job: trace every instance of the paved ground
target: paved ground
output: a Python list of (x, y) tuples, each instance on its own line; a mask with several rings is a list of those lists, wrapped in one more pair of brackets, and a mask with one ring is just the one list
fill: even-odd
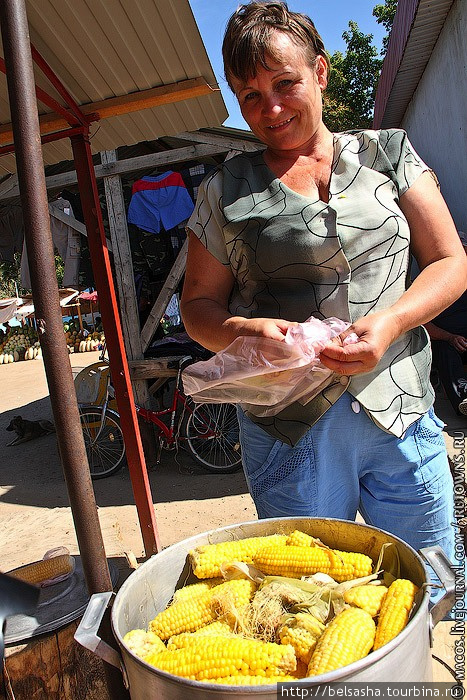
[[(0, 537), (1, 567), (4, 571), (41, 558), (47, 549), (65, 544), (76, 555), (78, 548), (54, 435), (12, 447), (6, 447), (13, 435), (4, 431), (12, 417), (19, 414), (28, 419), (52, 418), (42, 359), (0, 366), (1, 397), (0, 438), (1, 451), (0, 482)], [(226, 475), (207, 474), (184, 453), (165, 453), (161, 464), (149, 472), (157, 522), (163, 548), (193, 534), (228, 524), (255, 519), (256, 515), (242, 472)], [(131, 550), (139, 560), (144, 554), (140, 531), (128, 471), (124, 469), (114, 476), (94, 483), (95, 493), (107, 556), (119, 566), (123, 576), (129, 572), (123, 554)], [(467, 417), (457, 417), (441, 394), (437, 399), (437, 413), (446, 421), (445, 438), (450, 454), (460, 453), (467, 430)], [(435, 630), (435, 655), (441, 660), (434, 662), (435, 677), (440, 680), (452, 681), (452, 674), (443, 664), (453, 667), (453, 637), (449, 635), (451, 623), (440, 623)], [(70, 356), (73, 373), (98, 359), (98, 353), (84, 353)]]

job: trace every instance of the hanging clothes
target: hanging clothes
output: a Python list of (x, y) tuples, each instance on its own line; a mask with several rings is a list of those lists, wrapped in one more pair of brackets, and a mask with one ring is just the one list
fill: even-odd
[(4, 261), (13, 262), (15, 253), (21, 252), (24, 236), (24, 224), (22, 210), (22, 206), (15, 204), (8, 204), (0, 207), (0, 261)]
[(194, 203), (179, 172), (168, 171), (160, 175), (144, 177), (133, 184), (132, 191), (132, 196), (128, 210), (128, 222), (137, 226), (145, 231), (157, 234), (163, 229), (169, 230), (189, 218), (194, 209)]
[[(62, 283), (64, 287), (73, 287), (79, 284), (79, 275), (81, 244), (80, 234), (78, 231), (54, 216), (54, 212), (57, 211), (73, 217), (73, 212), (70, 202), (61, 197), (58, 198), (49, 203), (50, 225), (54, 247), (57, 249), (64, 263), (64, 275)], [(21, 259), (21, 283), (24, 288), (30, 289), (31, 285), (27, 255), (25, 241), (23, 243), (23, 251)]]

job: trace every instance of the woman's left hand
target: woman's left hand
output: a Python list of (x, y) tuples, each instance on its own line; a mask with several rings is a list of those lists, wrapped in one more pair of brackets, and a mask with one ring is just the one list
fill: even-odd
[[(359, 319), (343, 333), (328, 344), (320, 354), (320, 359), (325, 366), (340, 375), (348, 376), (368, 372), (374, 369), (383, 355), (391, 344), (400, 334), (400, 325), (398, 317), (388, 309)], [(357, 342), (345, 345), (341, 343), (350, 333), (354, 333), (359, 337)]]

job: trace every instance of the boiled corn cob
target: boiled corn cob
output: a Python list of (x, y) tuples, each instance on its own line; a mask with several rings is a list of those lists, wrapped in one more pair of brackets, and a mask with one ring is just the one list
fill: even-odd
[(279, 683), (293, 682), (298, 680), (297, 676), (293, 675), (262, 676), (258, 675), (237, 675), (214, 679), (207, 679), (203, 682), (215, 684), (247, 686), (269, 685)]
[(143, 657), (152, 652), (157, 653), (155, 652), (167, 651), (164, 642), (157, 635), (150, 631), (146, 631), (142, 629), (135, 629), (130, 631), (123, 637), (123, 641), (132, 652), (139, 657)]
[(376, 632), (376, 636), (374, 644), (374, 650), (378, 649), (399, 634), (406, 625), (409, 617), (418, 588), (410, 580), (404, 579), (396, 579), (389, 587), (389, 588), (380, 610)]
[(237, 637), (210, 636), (194, 637), (188, 647), (147, 655), (145, 661), (164, 671), (194, 680), (202, 680), (224, 678), (231, 676), (245, 676), (258, 675), (272, 677), (293, 672), (296, 667), (296, 660), (293, 648), (289, 645), (282, 645)]
[(172, 604), (180, 601), (189, 599), (201, 593), (203, 593), (209, 590), (213, 587), (219, 585), (225, 581), (221, 577), (208, 579), (185, 586), (175, 591), (172, 600)]
[(221, 565), (229, 563), (233, 561), (239, 561), (251, 564), (254, 556), (257, 550), (268, 545), (285, 544), (286, 539), (286, 535), (270, 535), (270, 536), (247, 538), (242, 540), (224, 542), (216, 544), (202, 545), (189, 552), (189, 556), (192, 564), (194, 575), (198, 578), (203, 579), (221, 576)]
[(323, 674), (347, 665), (365, 657), (371, 650), (375, 636), (375, 624), (370, 614), (360, 608), (347, 608), (340, 613), (330, 622), (325, 631), (319, 639), (309, 663), (307, 675), (312, 676)]
[(172, 650), (178, 648), (183, 648), (190, 645), (193, 637), (206, 636), (212, 635), (215, 636), (227, 636), (231, 637), (235, 634), (228, 623), (222, 620), (217, 620), (191, 633), (183, 633), (170, 637), (167, 644), (167, 649)]
[(298, 530), (295, 530), (287, 537), (286, 544), (292, 546), (317, 546), (320, 544), (317, 539), (308, 534)]
[(174, 635), (186, 632), (193, 632), (215, 620), (217, 616), (216, 605), (228, 599), (237, 608), (249, 603), (256, 587), (251, 581), (244, 579), (238, 579), (223, 583), (191, 599), (175, 603), (171, 605), (157, 615), (149, 624), (149, 629), (165, 641)]
[(381, 585), (360, 585), (349, 589), (344, 592), (344, 601), (349, 604), (367, 611), (374, 618), (379, 612), (384, 599), (388, 590), (387, 586)]
[(312, 615), (308, 613), (297, 613), (296, 615), (290, 616), (277, 632), (278, 639), (281, 644), (291, 644), (298, 659), (308, 664), (315, 647), (319, 638), (325, 629), (325, 625), (320, 622)]
[(8, 572), (8, 576), (18, 579), (30, 584), (37, 585), (50, 580), (72, 573), (74, 569), (74, 558), (68, 554), (62, 554), (31, 563)]
[(257, 552), (253, 559), (254, 565), (263, 573), (267, 575), (274, 575), (297, 578), (319, 572), (326, 573), (339, 582), (361, 577), (371, 574), (372, 566), (372, 560), (364, 554), (343, 552), (336, 550), (323, 549), (319, 547), (308, 547), (279, 545), (265, 548)]

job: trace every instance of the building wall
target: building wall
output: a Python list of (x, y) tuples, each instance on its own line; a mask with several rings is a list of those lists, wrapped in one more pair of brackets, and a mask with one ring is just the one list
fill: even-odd
[(456, 0), (449, 14), (421, 80), (405, 114), (401, 126), (406, 129), (415, 148), (428, 165), (435, 171), (440, 182), (443, 195), (447, 202), (458, 229), (467, 231), (467, 28), (467, 2), (463, 0)]

